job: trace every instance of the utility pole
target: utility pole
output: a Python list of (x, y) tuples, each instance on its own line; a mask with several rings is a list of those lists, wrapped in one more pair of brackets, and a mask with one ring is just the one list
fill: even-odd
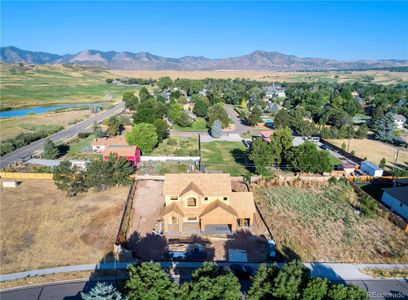
[(395, 170), (397, 161), (399, 154), (399, 149), (397, 149), (397, 152), (394, 158), (393, 167), (393, 186), (397, 185), (396, 184), (396, 179), (397, 179), (396, 177), (398, 176), (395, 176)]

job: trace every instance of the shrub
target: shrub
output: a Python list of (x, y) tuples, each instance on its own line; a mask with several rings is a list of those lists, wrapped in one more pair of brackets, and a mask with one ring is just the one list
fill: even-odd
[(91, 134), (90, 132), (82, 132), (78, 133), (78, 138), (82, 138), (81, 139), (89, 137)]

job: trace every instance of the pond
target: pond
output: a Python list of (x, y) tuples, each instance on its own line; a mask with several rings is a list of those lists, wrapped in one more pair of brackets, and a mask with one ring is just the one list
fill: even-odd
[(81, 107), (85, 107), (89, 108), (93, 107), (102, 106), (108, 103), (109, 102), (95, 102), (93, 103), (75, 103), (63, 104), (44, 106), (35, 106), (23, 108), (9, 110), (0, 112), (0, 118), (9, 118), (16, 117), (25, 116), (33, 114), (39, 114), (57, 110), (61, 109)]

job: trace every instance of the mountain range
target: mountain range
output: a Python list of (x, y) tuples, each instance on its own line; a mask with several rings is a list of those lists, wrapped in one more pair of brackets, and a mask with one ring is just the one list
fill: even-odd
[(75, 54), (69, 54), (61, 55), (43, 52), (23, 50), (12, 46), (0, 48), (0, 62), (5, 63), (52, 64), (73, 64), (99, 66), (104, 68), (113, 69), (146, 70), (185, 70), (189, 71), (202, 70), (257, 70), (280, 71), (330, 70), (353, 69), (369, 69), (408, 66), (408, 60), (389, 59), (385, 60), (371, 60), (341, 61), (332, 59), (312, 58), (302, 58), (292, 55), (288, 55), (277, 52), (255, 51), (247, 55), (232, 57), (213, 59), (206, 58), (201, 56), (186, 56), (178, 58), (171, 58), (159, 56), (146, 52), (132, 53), (134, 52), (123, 52), (91, 50), (82, 51)]

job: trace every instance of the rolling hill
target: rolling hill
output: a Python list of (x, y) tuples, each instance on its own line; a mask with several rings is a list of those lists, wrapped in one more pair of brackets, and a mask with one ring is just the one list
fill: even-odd
[(340, 61), (332, 59), (312, 58), (302, 58), (292, 55), (288, 55), (277, 52), (255, 51), (247, 55), (215, 59), (193, 56), (188, 56), (177, 58), (171, 58), (159, 56), (146, 52), (132, 53), (134, 52), (119, 52), (111, 51), (105, 52), (97, 50), (87, 50), (72, 54), (61, 55), (48, 53), (23, 50), (12, 46), (0, 48), (0, 61), (4, 63), (54, 64), (73, 64), (99, 66), (110, 69), (147, 70), (184, 70), (188, 71), (209, 70), (258, 70), (281, 71), (320, 70), (363, 69), (369, 69), (393, 67), (408, 66), (408, 60), (374, 60)]

